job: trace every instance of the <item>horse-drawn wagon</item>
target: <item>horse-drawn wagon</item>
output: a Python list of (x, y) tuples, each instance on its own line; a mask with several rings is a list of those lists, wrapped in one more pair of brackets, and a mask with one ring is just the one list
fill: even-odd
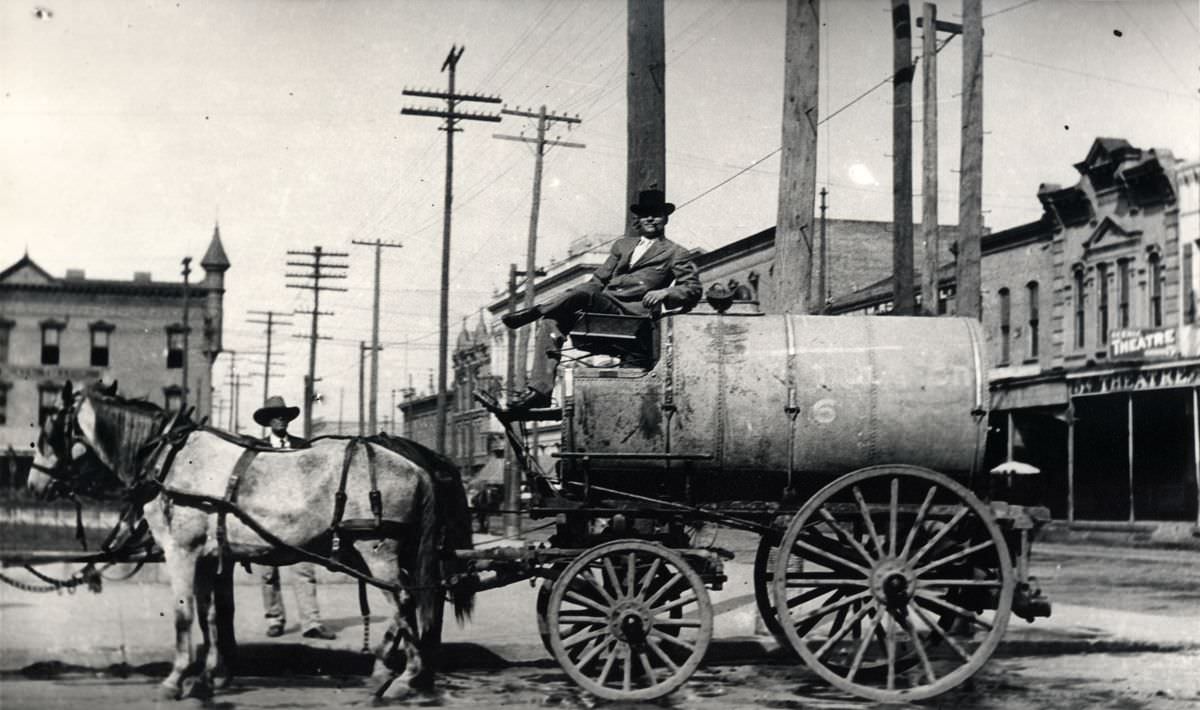
[[(573, 680), (594, 695), (612, 699), (647, 699), (667, 694), (681, 685), (700, 664), (712, 634), (713, 614), (707, 591), (723, 584), (726, 552), (696, 543), (698, 526), (711, 523), (759, 535), (753, 573), (756, 603), (768, 630), (818, 675), (847, 692), (879, 700), (916, 700), (946, 692), (974, 674), (996, 649), (1012, 612), (1028, 619), (1049, 614), (1049, 605), (1028, 575), (1029, 544), (1047, 510), (992, 499), (990, 478), (981, 469), (986, 429), (987, 380), (979, 323), (959, 318), (869, 318), (771, 315), (720, 303), (660, 321), (588, 314), (572, 336), (574, 345), (609, 356), (606, 366), (574, 367), (566, 374), (561, 408), (509, 415), (485, 395), (478, 398), (499, 416), (535, 494), (530, 516), (555, 520), (549, 548), (527, 551), (522, 559), (544, 580), (538, 599), (539, 626), (547, 648)], [(562, 445), (555, 473), (541, 472), (523, 450), (522, 419), (561, 419)]]
[[(402, 609), (408, 592), (417, 596), (418, 619), (397, 619), (378, 656), (394, 677), (400, 641), (407, 655), (402, 680), (419, 682), (420, 650), (439, 637), (440, 617), (429, 603), (447, 587), (463, 608), (471, 591), (540, 577), (536, 612), (544, 646), (578, 685), (601, 698), (638, 701), (667, 695), (685, 682), (702, 662), (712, 636), (714, 614), (708, 591), (722, 587), (728, 552), (697, 541), (705, 524), (747, 531), (760, 537), (753, 565), (754, 597), (767, 629), (816, 673), (845, 692), (878, 700), (918, 700), (953, 689), (978, 670), (995, 650), (1013, 613), (1030, 620), (1050, 609), (1027, 574), (1031, 540), (1046, 510), (995, 499), (981, 466), (986, 428), (987, 381), (979, 325), (957, 318), (839, 318), (738, 312), (720, 303), (656, 321), (587, 315), (572, 336), (573, 344), (609, 358), (603, 365), (568, 369), (561, 407), (510, 414), (483, 392), (476, 396), (500, 418), (532, 494), (529, 515), (550, 521), (555, 531), (545, 545), (471, 550), (462, 481), (436, 461), (386, 438), (334, 439), (308, 453), (259, 453), (213, 430), (148, 419), (139, 436), (117, 444), (98, 441), (96, 431), (130, 426), (130, 406), (100, 393), (77, 397), (49, 421), (39, 468), (68, 482), (78, 481), (76, 447), (83, 441), (139, 495), (155, 533), (189, 592), (206, 559), (219, 576), (223, 559), (315, 559), (393, 592)], [(542, 471), (524, 448), (523, 426), (533, 419), (561, 420), (562, 444), (555, 472)], [(288, 484), (282, 470), (308, 467), (323, 478)], [(436, 547), (442, 556), (440, 584), (426, 558)], [(275, 534), (263, 520), (279, 514), (291, 527)], [(208, 626), (222, 626), (219, 591)], [(435, 516), (457, 536), (427, 526)], [(420, 572), (405, 581), (397, 564)]]

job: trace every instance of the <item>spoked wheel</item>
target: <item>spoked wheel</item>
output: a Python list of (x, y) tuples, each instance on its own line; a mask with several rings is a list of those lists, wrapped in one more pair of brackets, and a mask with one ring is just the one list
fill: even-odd
[(842, 690), (879, 701), (906, 701), (930, 698), (958, 686), (981, 668), (994, 651), (1007, 627), (1014, 585), (1009, 551), (990, 511), (966, 488), (934, 471), (906, 466), (878, 466), (855, 471), (828, 485), (806, 503), (791, 521), (780, 545), (773, 577), (775, 610), (788, 641), (811, 669)]
[(753, 572), (753, 582), (756, 606), (766, 629), (774, 638), (782, 650), (791, 652), (792, 648), (791, 644), (781, 625), (773, 600), (773, 595), (775, 568), (782, 531), (773, 535), (765, 534), (760, 538), (755, 557)]
[(574, 560), (552, 585), (545, 614), (551, 653), (574, 682), (595, 696), (613, 700), (647, 700), (665, 696), (680, 687), (694, 672), (704, 657), (712, 634), (712, 608), (703, 581), (681, 554), (660, 545), (636, 540), (620, 540), (593, 547)]

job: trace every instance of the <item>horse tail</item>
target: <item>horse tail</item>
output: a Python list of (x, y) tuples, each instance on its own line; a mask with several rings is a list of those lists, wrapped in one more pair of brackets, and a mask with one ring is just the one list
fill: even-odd
[(470, 508), (458, 468), (448, 461), (449, 469), (442, 478), (435, 475), (435, 482), (441, 481), (438, 491), (440, 514), (444, 527), (444, 535), (442, 564), (448, 578), (462, 580), (450, 585), (450, 594), (457, 621), (461, 624), (471, 616), (474, 607), (475, 587), (465, 575), (470, 572), (470, 562), (457, 557), (455, 550), (470, 550), (473, 545), (472, 521)]
[(421, 644), (435, 647), (440, 644), (443, 610), (440, 552), (441, 524), (439, 518), (436, 486), (427, 472), (422, 472), (417, 504), (417, 536), (414, 554), (409, 567), (412, 578), (412, 594), (416, 604), (416, 612)]
[[(426, 471), (432, 483), (431, 497), (434, 502), (435, 539), (431, 554), (421, 560), (432, 559), (439, 567), (440, 581), (456, 579), (470, 571), (470, 562), (460, 559), (454, 554), (455, 550), (472, 548), (472, 523), (465, 489), (459, 469), (450, 459), (412, 440), (380, 433), (369, 439), (403, 456)], [(451, 583), (449, 591), (457, 620), (461, 623), (471, 616), (474, 605), (475, 587), (468, 583)], [(423, 546), (421, 553), (428, 552)]]

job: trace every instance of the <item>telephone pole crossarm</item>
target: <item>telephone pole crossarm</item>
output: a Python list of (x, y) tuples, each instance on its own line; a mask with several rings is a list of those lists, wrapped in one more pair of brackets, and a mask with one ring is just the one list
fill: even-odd
[(439, 316), (439, 353), (437, 395), (437, 416), (435, 450), (443, 454), (448, 454), (446, 443), (447, 415), (447, 375), (449, 319), (449, 277), (453, 194), (454, 134), (460, 130), (455, 127), (456, 123), (466, 120), (496, 122), (502, 120), (500, 115), (456, 111), (456, 107), (460, 102), (501, 103), (500, 97), (483, 94), (461, 94), (456, 91), (456, 69), (466, 47), (452, 46), (440, 69), (448, 74), (447, 90), (443, 92), (415, 89), (403, 89), (404, 95), (442, 100), (446, 102), (444, 110), (417, 108), (403, 108), (400, 114), (435, 117), (446, 119), (441, 128), (446, 134), (446, 159)]

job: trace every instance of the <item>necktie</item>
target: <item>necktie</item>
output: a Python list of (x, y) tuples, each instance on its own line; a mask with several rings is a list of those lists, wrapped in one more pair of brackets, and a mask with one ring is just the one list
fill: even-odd
[(641, 237), (631, 256), (630, 263), (631, 266), (635, 265), (644, 255), (649, 248), (653, 244), (653, 240)]

